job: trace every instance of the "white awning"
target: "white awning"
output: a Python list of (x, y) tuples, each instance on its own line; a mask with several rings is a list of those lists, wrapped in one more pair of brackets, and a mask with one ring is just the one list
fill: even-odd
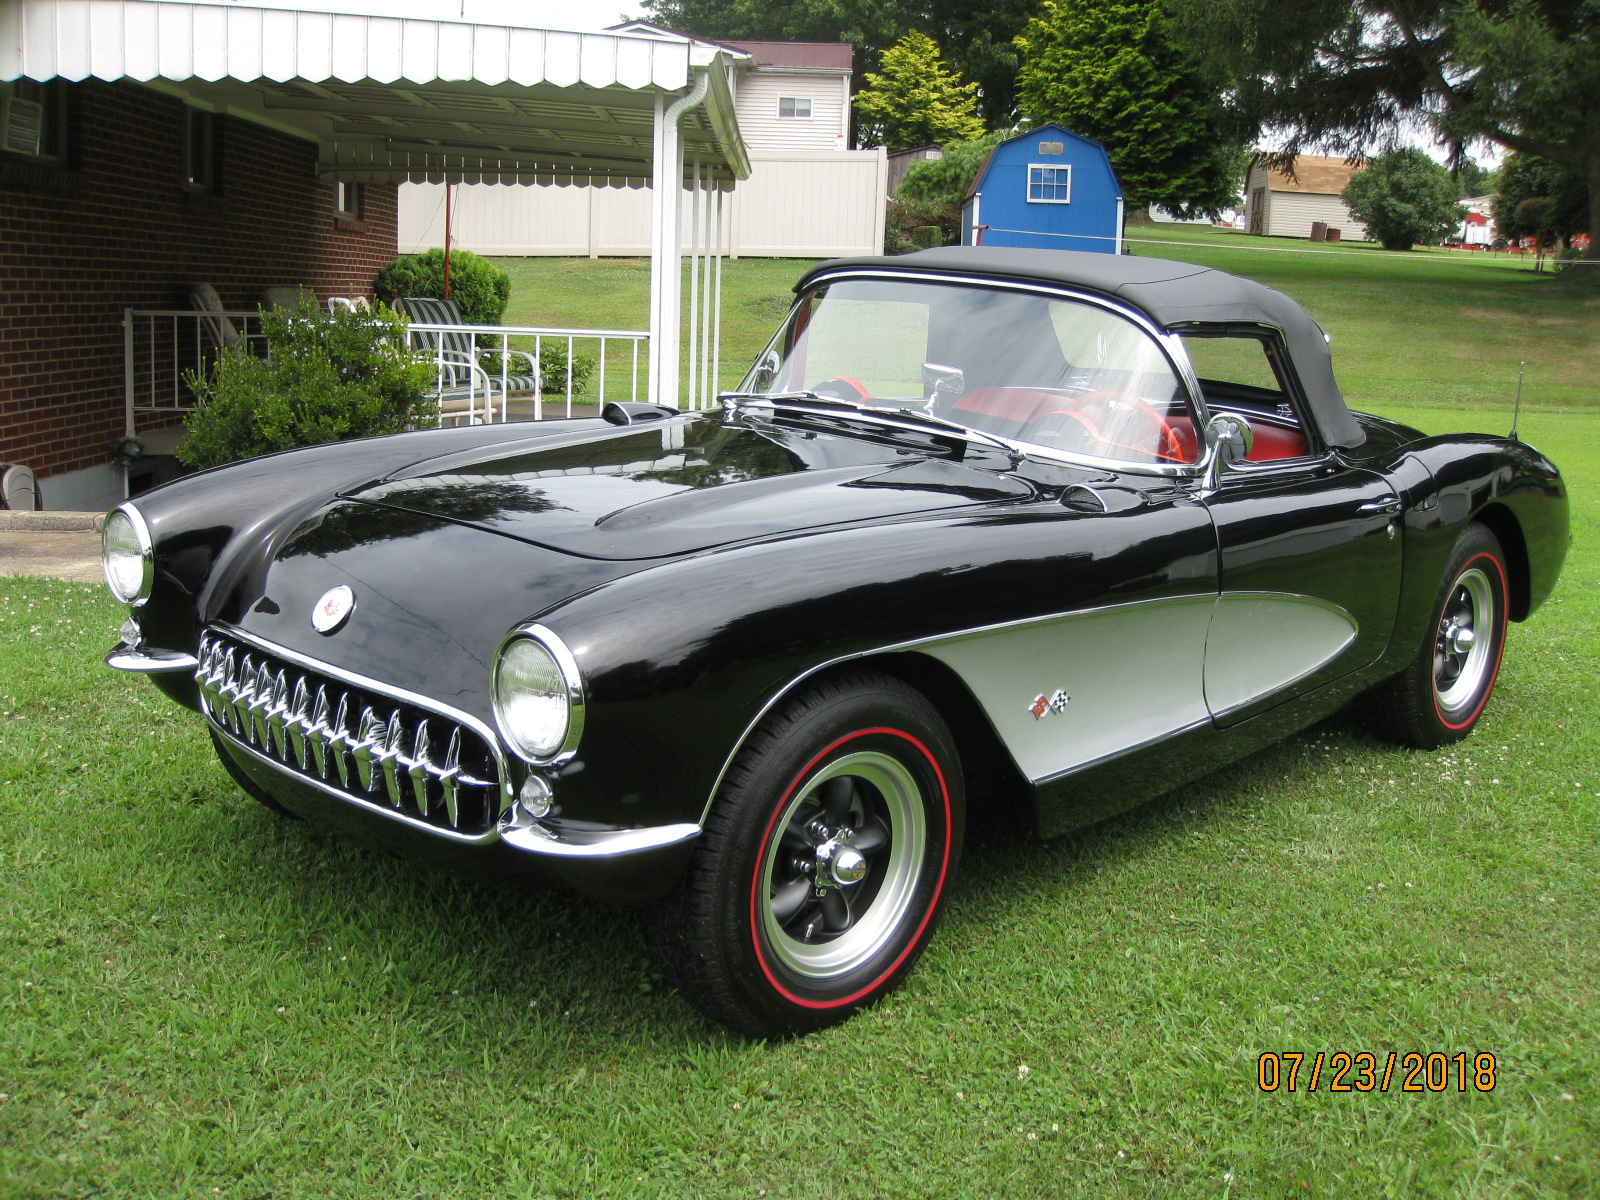
[(328, 181), (564, 183), (645, 186), (651, 177), (657, 98), (686, 90), (700, 72), (710, 75), (705, 103), (683, 117), (684, 150), (724, 183), (748, 175), (748, 158), (733, 115), (730, 55), (702, 44), (621, 34), (572, 32), (456, 22), (148, 0), (0, 0), (0, 79), (137, 81), (201, 105), (319, 142), (319, 175)]

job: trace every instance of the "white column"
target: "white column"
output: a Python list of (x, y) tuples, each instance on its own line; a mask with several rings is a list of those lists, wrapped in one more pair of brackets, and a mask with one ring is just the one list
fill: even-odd
[(709, 73), (703, 70), (698, 73), (691, 91), (666, 106), (664, 96), (657, 96), (654, 129), (654, 155), (652, 179), (651, 293), (648, 402), (672, 408), (679, 407), (679, 370), (681, 358), (681, 196), (683, 181), (683, 155), (678, 123), (682, 113), (703, 101), (709, 88)]

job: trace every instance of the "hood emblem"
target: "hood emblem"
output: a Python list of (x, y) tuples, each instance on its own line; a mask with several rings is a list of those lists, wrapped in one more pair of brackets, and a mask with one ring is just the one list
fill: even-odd
[(311, 626), (320, 634), (329, 635), (335, 632), (345, 624), (355, 607), (355, 595), (348, 585), (340, 585), (326, 591), (311, 609)]

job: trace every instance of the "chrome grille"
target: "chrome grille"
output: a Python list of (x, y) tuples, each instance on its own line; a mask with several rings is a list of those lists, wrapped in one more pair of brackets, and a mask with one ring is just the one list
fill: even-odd
[(370, 683), (357, 683), (294, 661), (215, 629), (206, 631), (201, 640), (196, 678), (208, 718), (217, 726), (280, 767), (347, 798), (385, 808), (405, 818), (460, 835), (482, 835), (493, 829), (500, 810), (499, 760), (482, 733), (458, 719), (385, 692)]

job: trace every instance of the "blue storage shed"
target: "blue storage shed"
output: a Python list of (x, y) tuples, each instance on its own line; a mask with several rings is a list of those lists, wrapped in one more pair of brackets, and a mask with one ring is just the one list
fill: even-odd
[(1124, 203), (1121, 190), (1103, 145), (1051, 123), (1001, 142), (993, 149), (976, 176), (964, 204), (962, 244), (1121, 253)]

